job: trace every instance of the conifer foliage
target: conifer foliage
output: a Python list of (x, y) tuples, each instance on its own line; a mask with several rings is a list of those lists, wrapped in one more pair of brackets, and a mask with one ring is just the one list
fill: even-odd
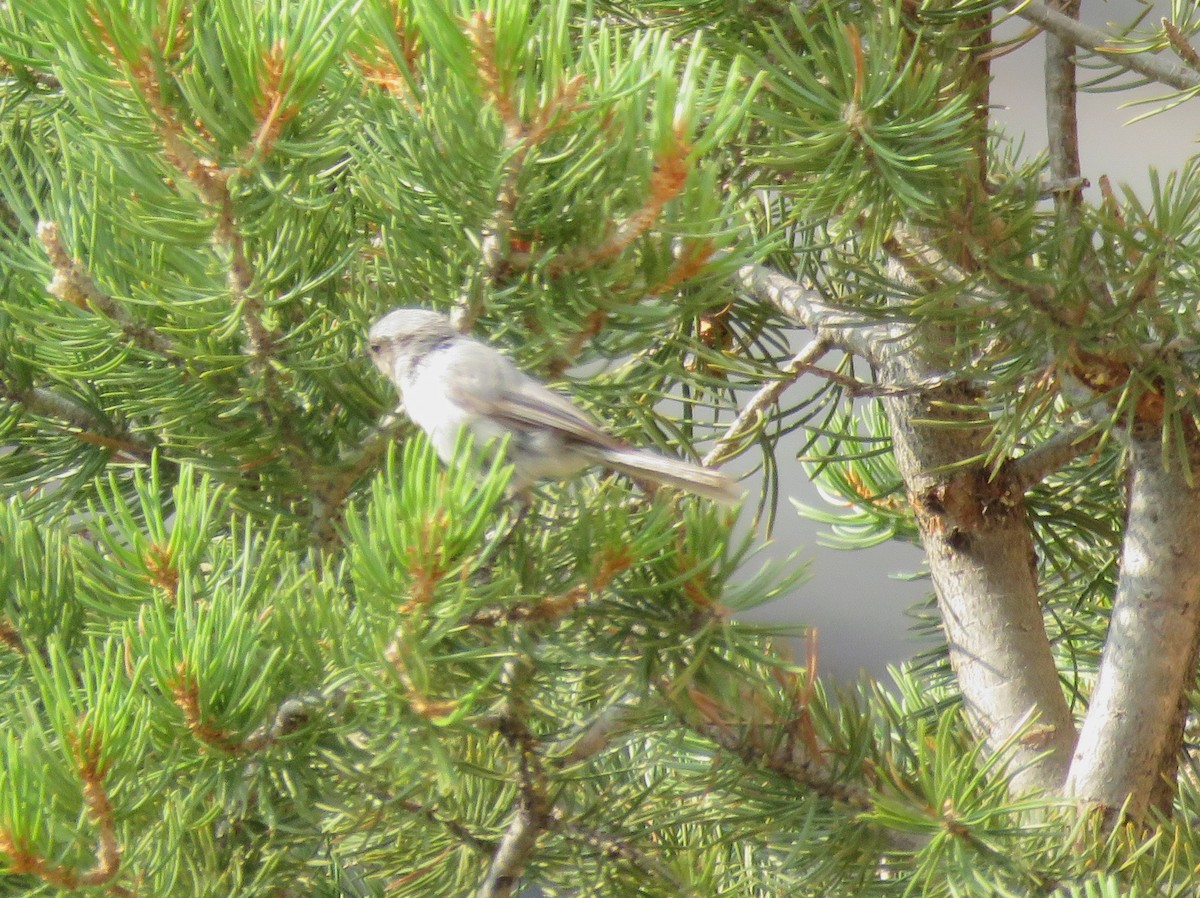
[[(1196, 10), (1178, 3), (1162, 22), (1097, 33), (1070, 2), (640, 2), (352, 0), (10, 0), (0, 13), (0, 895), (369, 896), (647, 895), (1189, 895), (1200, 852), (1190, 821), (1200, 810), (1188, 741), (1200, 619), (1196, 276), (1200, 180), (1195, 164), (1161, 177), (1144, 200), (1079, 170), (1076, 65), (1093, 65), (1106, 85), (1155, 80), (1180, 103), (1200, 90)], [(507, 467), (440, 463), (362, 351), (369, 322), (396, 305), (435, 307), (563, 390), (625, 439), (718, 466), (741, 454), (760, 462), (762, 491), (744, 503), (742, 521), (776, 519), (780, 474), (801, 464), (774, 451), (780, 435), (803, 429), (806, 471), (849, 505), (827, 517), (844, 546), (919, 538), (927, 554), (942, 647), (876, 684), (830, 698), (818, 675), (815, 641), (793, 659), (785, 630), (744, 624), (737, 613), (797, 588), (803, 566), (764, 568), (732, 511), (596, 473), (541, 489), (528, 510), (506, 499)], [(1007, 154), (986, 117), (994, 21), (1010, 7), (1046, 38), (1050, 146), (1033, 162)], [(820, 389), (797, 399), (803, 373), (819, 375)]]

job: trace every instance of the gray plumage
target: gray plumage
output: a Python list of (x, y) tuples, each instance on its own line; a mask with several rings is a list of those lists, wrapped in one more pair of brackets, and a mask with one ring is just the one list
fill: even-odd
[(399, 391), (409, 418), (426, 432), (443, 462), (451, 461), (461, 428), (470, 429), (478, 445), (511, 434), (507, 454), (515, 469), (512, 489), (520, 495), (537, 479), (564, 479), (591, 465), (601, 465), (629, 475), (676, 487), (720, 502), (733, 503), (741, 498), (734, 482), (720, 472), (627, 444), (608, 433), (565, 398), (518, 369), (509, 359), (491, 347), (457, 332), (444, 315), (422, 309), (400, 308), (389, 313), (370, 327), (368, 349), (374, 363)]

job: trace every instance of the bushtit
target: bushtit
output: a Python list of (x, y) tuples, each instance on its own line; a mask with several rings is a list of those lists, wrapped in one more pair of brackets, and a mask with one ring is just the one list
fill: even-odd
[(511, 489), (518, 495), (525, 494), (532, 483), (543, 478), (564, 479), (590, 465), (603, 465), (628, 475), (676, 487), (722, 502), (733, 503), (741, 497), (732, 480), (722, 473), (626, 444), (608, 433), (566, 399), (522, 371), (495, 349), (457, 332), (444, 315), (422, 309), (402, 308), (391, 311), (370, 328), (368, 349), (374, 363), (399, 391), (409, 418), (426, 432), (443, 462), (451, 461), (460, 429), (469, 428), (478, 446), (508, 435), (508, 459), (515, 468)]

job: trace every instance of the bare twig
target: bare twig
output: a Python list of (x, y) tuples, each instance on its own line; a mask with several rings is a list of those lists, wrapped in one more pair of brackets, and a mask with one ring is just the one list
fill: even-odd
[(1038, 0), (1004, 0), (1004, 5), (1015, 14), (1038, 25), (1047, 31), (1083, 49), (1101, 56), (1114, 65), (1182, 91), (1200, 90), (1200, 74), (1185, 66), (1145, 53), (1130, 52), (1121, 46), (1115, 36), (1083, 24), (1071, 17), (1056, 11)]
[(700, 462), (706, 467), (718, 467), (737, 445), (743, 436), (753, 428), (767, 408), (777, 402), (782, 393), (810, 368), (819, 359), (829, 351), (831, 345), (823, 339), (819, 338), (813, 340), (782, 367), (780, 377), (770, 381), (757, 391), (731, 424), (724, 435), (717, 441)]
[[(1079, 208), (1082, 201), (1082, 188), (1078, 136), (1076, 70), (1074, 59), (1075, 48), (1073, 43), (1052, 32), (1046, 36), (1045, 57), (1045, 85), (1047, 112), (1047, 134), (1051, 176), (1055, 184), (1076, 184), (1073, 188), (1054, 191), (1054, 201), (1060, 216), (1068, 219), (1073, 230), (1078, 226)], [(1079, 16), (1080, 0), (1065, 0), (1059, 7), (1061, 15), (1077, 20)]]
[[(1053, 33), (1046, 35), (1045, 62), (1045, 81), (1048, 149), (1053, 200), (1065, 237), (1063, 258), (1060, 264), (1065, 268), (1076, 267), (1087, 275), (1088, 292), (1082, 301), (1055, 304), (1061, 307), (1060, 315), (1068, 326), (1078, 325), (1084, 320), (1091, 298), (1103, 300), (1105, 305), (1112, 306), (1111, 295), (1087, 239), (1079, 237), (1082, 217), (1083, 188), (1089, 183), (1081, 175), (1078, 122), (1075, 48), (1073, 43)], [(1060, 14), (1075, 20), (1079, 18), (1080, 0), (1064, 0)]]

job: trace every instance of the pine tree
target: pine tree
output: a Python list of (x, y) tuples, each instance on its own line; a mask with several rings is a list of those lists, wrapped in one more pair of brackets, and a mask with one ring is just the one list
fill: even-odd
[[(669, 2), (258, 0), (15, 0), (0, 5), (0, 720), (0, 895), (510, 896), (532, 886), (552, 895), (1190, 895), (1199, 859), (1197, 779), (1188, 740), (1200, 621), (1196, 314), (1200, 185), (1196, 164), (1154, 179), (1150, 201), (1086, 179), (1077, 159), (1077, 55), (1119, 85), (1153, 80), (1182, 102), (1200, 89), (1196, 10), (1178, 3), (1164, 22), (1099, 33), (1077, 22), (1078, 2)], [(441, 464), (363, 353), (368, 324), (394, 306), (435, 307), (565, 392), (628, 441), (718, 466), (740, 454), (760, 460), (764, 488), (739, 513), (766, 526), (777, 514), (780, 436), (802, 428), (809, 473), (852, 505), (836, 526), (848, 545), (899, 537), (923, 543), (936, 599), (922, 623), (944, 634), (939, 648), (878, 683), (831, 695), (817, 675), (817, 647), (790, 658), (786, 628), (747, 625), (738, 613), (796, 588), (803, 566), (763, 567), (730, 510), (599, 472), (542, 487), (526, 511), (506, 499), (506, 465)], [(987, 121), (993, 19), (1007, 7), (1046, 33), (1050, 146), (1033, 162), (1010, 155)], [(811, 397), (787, 392), (805, 372), (823, 379)]]

